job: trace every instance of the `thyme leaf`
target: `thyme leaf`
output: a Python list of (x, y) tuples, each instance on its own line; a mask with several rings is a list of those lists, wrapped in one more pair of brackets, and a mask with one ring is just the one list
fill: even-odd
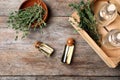
[[(41, 31), (42, 28), (46, 26), (46, 24), (43, 20), (43, 18), (46, 13), (46, 11), (42, 8), (43, 7), (37, 4), (34, 4), (33, 6), (23, 9), (17, 10), (19, 11), (15, 11), (11, 13), (10, 14), (8, 20), (8, 24), (10, 28), (11, 26), (11, 28), (16, 30), (16, 32), (21, 31), (23, 32), (23, 34), (22, 38), (25, 38), (33, 28), (33, 30), (40, 29)], [(16, 41), (18, 37), (19, 36), (16, 36)]]
[(90, 1), (85, 2), (82, 0), (81, 2), (77, 4), (75, 3), (68, 5), (71, 7), (76, 10), (78, 14), (80, 17), (79, 27), (83, 29), (88, 33), (90, 37), (92, 37), (93, 40), (99, 45), (100, 45), (99, 39), (100, 41), (100, 36), (97, 29), (97, 23), (94, 17), (94, 14), (91, 9), (90, 5)]

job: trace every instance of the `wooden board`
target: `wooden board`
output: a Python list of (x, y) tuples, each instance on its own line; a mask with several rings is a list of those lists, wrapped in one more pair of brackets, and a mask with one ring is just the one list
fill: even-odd
[[(60, 78), (61, 80), (66, 79), (64, 80), (71, 79), (81, 79), (86, 80), (93, 79), (97, 80), (101, 79), (106, 80), (119, 79), (120, 73), (120, 66), (116, 69), (112, 69), (108, 68), (95, 52), (86, 42), (78, 33), (74, 32), (74, 28), (72, 27), (68, 21), (68, 16), (74, 11), (67, 5), (70, 3), (75, 2), (79, 2), (79, 0), (43, 0), (48, 4), (49, 8), (50, 16), (47, 22), (48, 23), (47, 27), (43, 30), (43, 34), (42, 34), (38, 32), (31, 32), (31, 33), (27, 38), (22, 40), (20, 38), (18, 41), (14, 41), (15, 35), (15, 31), (9, 28), (7, 28), (7, 23), (6, 23), (8, 16), (9, 12), (16, 10), (20, 7), (18, 6), (25, 0), (0, 0), (0, 76), (4, 76), (0, 79), (6, 80), (5, 79), (7, 80), (7, 77), (12, 80), (19, 79), (21, 80), (21, 78), (26, 80), (30, 80), (30, 76), (40, 77), (39, 78), (36, 79), (40, 80), (42, 78), (46, 80), (48, 78)], [(68, 37), (72, 37), (74, 38), (76, 42), (76, 46), (75, 51), (71, 65), (66, 65), (61, 63), (61, 59), (64, 47), (65, 44)], [(55, 52), (50, 59), (46, 57), (37, 50), (34, 48), (33, 44), (36, 40), (40, 40), (48, 44), (55, 49)], [(88, 76), (92, 77), (93, 75), (93, 78), (84, 78), (84, 76)], [(42, 75), (40, 76), (41, 77), (35, 75)], [(105, 76), (111, 76), (109, 77), (105, 78), (107, 77)], [(14, 77), (12, 79), (11, 75), (12, 76)], [(34, 77), (31, 79), (34, 80)], [(15, 77), (17, 76), (18, 78)], [(77, 77), (79, 78), (74, 78)]]
[[(102, 49), (108, 57), (110, 57), (115, 64), (116, 64), (117, 66), (120, 61), (120, 49), (118, 48), (116, 48), (112, 47), (114, 48), (109, 48), (105, 47), (105, 45), (101, 43), (102, 45), (101, 47)], [(108, 24), (106, 28), (110, 31), (114, 29), (120, 29), (119, 24), (120, 26), (120, 20), (119, 22), (120, 18), (120, 16), (118, 13), (117, 15), (117, 16), (115, 20), (114, 21), (112, 20), (109, 25)], [(93, 6), (95, 6), (94, 10), (95, 16), (99, 11), (98, 12), (99, 8), (102, 8), (100, 7), (105, 6), (103, 5), (107, 3), (107, 0), (102, 1), (98, 0), (99, 1), (96, 1), (95, 5)], [(101, 38), (102, 36), (102, 41), (101, 42), (103, 41), (108, 32), (107, 32), (103, 26), (98, 26), (99, 32), (101, 36), (102, 34)], [(118, 0), (114, 0), (116, 1), (114, 2), (112, 0), (109, 2), (113, 3), (117, 6), (117, 9), (119, 13), (119, 7), (120, 7), (119, 3), (117, 4), (115, 4), (116, 2)]]
[[(73, 16), (69, 18), (69, 22), (70, 21), (72, 25), (77, 31), (86, 41), (95, 51), (102, 59), (109, 67), (114, 68), (116, 67), (116, 65), (105, 53), (93, 40), (85, 31), (78, 26), (78, 23), (75, 22), (75, 19), (74, 14), (75, 16), (78, 14), (74, 13), (73, 12)], [(74, 17), (74, 18), (73, 19), (73, 17)]]
[[(120, 49), (118, 48), (111, 49), (104, 47), (106, 46), (101, 43), (101, 47), (99, 47), (87, 33), (78, 26), (78, 22), (80, 22), (79, 17), (77, 14), (77, 12), (75, 12), (71, 15), (73, 16), (69, 18), (69, 22), (70, 21), (72, 25), (77, 31), (88, 43), (95, 51), (101, 58), (109, 67), (114, 68), (117, 66), (120, 61)], [(120, 18), (120, 15), (117, 15), (117, 18), (108, 25), (107, 24), (107, 28), (109, 31), (113, 29), (120, 29), (120, 27), (117, 25), (120, 25), (120, 20), (119, 22)], [(107, 3), (107, 0), (102, 0), (104, 1), (99, 0), (94, 3), (94, 8), (93, 8), (95, 16), (98, 14), (99, 10), (99, 8), (100, 8), (105, 4)], [(105, 28), (99, 25), (98, 28), (100, 36), (101, 35), (103, 41), (104, 38), (107, 34), (108, 33), (105, 29)], [(77, 22), (75, 20), (76, 18)]]
[(80, 76), (74, 76), (76, 77), (72, 76), (20, 76), (22, 77), (18, 76), (12, 77), (8, 76), (6, 77), (0, 77), (1, 80), (119, 80), (120, 78), (120, 77), (80, 77), (82, 76), (78, 77)]

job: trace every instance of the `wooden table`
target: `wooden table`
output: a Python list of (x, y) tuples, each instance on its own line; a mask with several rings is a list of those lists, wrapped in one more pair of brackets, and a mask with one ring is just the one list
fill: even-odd
[[(21, 80), (25, 79), (26, 80), (42, 80), (40, 79), (47, 80), (45, 79), (51, 80), (55, 79), (56, 80), (68, 80), (66, 79), (75, 80), (119, 80), (120, 78), (120, 66), (115, 69), (110, 69), (99, 57), (86, 42), (82, 38), (79, 34), (75, 32), (73, 27), (72, 27), (68, 21), (68, 17), (72, 14), (73, 10), (67, 5), (70, 3), (75, 2), (79, 2), (79, 0), (44, 0), (48, 6), (49, 10), (49, 17), (47, 23), (47, 27), (43, 29), (43, 33), (35, 32), (31, 32), (31, 33), (27, 38), (20, 40), (22, 39), (15, 41), (15, 31), (9, 28), (7, 28), (7, 24), (6, 22), (8, 18), (8, 16), (11, 11), (18, 10), (18, 9), (22, 2), (26, 1), (24, 0), (0, 0), (0, 72), (1, 78), (2, 80), (6, 80), (9, 78), (12, 80), (16, 79)], [(61, 59), (66, 41), (68, 37), (72, 37), (74, 38), (76, 42), (76, 46), (75, 51), (73, 57), (72, 64), (70, 65), (63, 64), (61, 63)], [(54, 53), (50, 58), (46, 57), (36, 49), (35, 49), (33, 45), (36, 40), (38, 40), (48, 44), (55, 49)]]

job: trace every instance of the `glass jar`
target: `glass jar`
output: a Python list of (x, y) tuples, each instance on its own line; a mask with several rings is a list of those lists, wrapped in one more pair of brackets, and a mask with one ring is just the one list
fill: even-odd
[(106, 48), (113, 49), (120, 48), (120, 29), (114, 29), (108, 32), (108, 33), (104, 38), (102, 42), (102, 43)]
[(46, 44), (42, 42), (38, 41), (36, 41), (35, 44), (35, 48), (36, 48), (41, 52), (45, 54), (46, 56), (50, 57), (54, 51), (55, 50)]
[(107, 26), (108, 25), (116, 19), (117, 15), (117, 10), (115, 5), (111, 3), (106, 3), (105, 5), (101, 7), (97, 15), (96, 16), (97, 22), (98, 22), (100, 26)]

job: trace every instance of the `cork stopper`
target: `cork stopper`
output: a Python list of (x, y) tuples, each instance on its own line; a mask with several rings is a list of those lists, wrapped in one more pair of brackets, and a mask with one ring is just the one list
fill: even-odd
[(34, 45), (36, 47), (34, 48), (39, 48), (39, 46), (40, 46), (42, 42), (38, 41), (36, 41)]
[(73, 38), (68, 38), (67, 43), (68, 46), (70, 46), (74, 45), (74, 41), (75, 42)]

